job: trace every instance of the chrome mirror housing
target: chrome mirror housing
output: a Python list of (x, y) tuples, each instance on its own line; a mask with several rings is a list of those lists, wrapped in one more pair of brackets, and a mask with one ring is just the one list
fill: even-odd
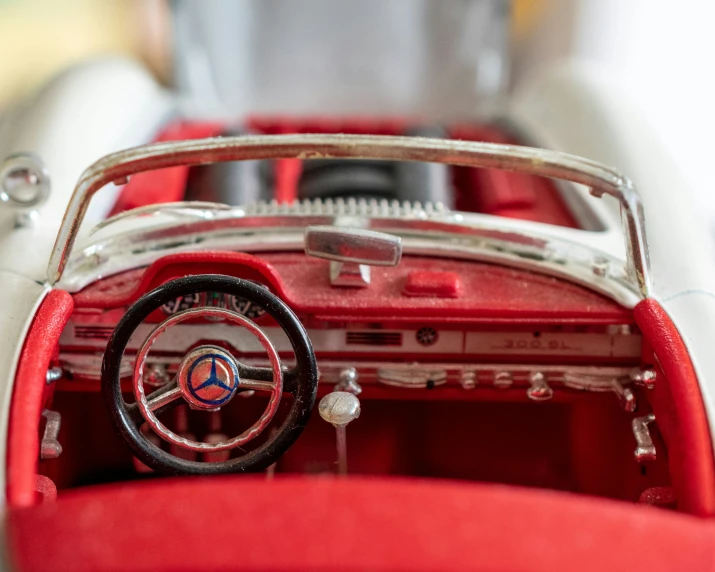
[(331, 261), (330, 270), (331, 285), (338, 286), (364, 287), (370, 284), (370, 266), (397, 266), (402, 256), (402, 243), (400, 237), (392, 234), (348, 226), (340, 223), (359, 223), (361, 219), (337, 218), (335, 226), (320, 226), (308, 227), (305, 232), (305, 254)]
[(358, 228), (353, 228), (345, 226), (316, 226), (305, 229), (305, 251), (308, 255), (333, 261), (354, 263), (372, 266), (394, 266), (398, 265), (402, 255), (402, 246), (400, 237), (385, 233)]

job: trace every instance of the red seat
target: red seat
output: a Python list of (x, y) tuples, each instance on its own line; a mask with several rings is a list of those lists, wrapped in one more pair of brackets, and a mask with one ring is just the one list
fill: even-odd
[(62, 494), (56, 503), (11, 510), (8, 515), (9, 551), (19, 570), (118, 570), (133, 571), (216, 570), (271, 571), (322, 570), (393, 570), (586, 571), (646, 570), (650, 572), (715, 570), (715, 522), (653, 508), (567, 494), (494, 485), (378, 478), (284, 477), (270, 482), (253, 476), (203, 479), (176, 479), (86, 488)]

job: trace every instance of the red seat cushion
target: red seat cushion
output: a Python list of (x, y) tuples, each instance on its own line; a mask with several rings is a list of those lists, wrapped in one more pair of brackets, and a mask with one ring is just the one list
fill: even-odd
[(494, 485), (378, 478), (326, 478), (286, 477), (268, 481), (254, 477), (227, 477), (206, 479), (175, 479), (88, 488), (61, 495), (56, 503), (11, 510), (8, 515), (9, 550), (19, 570), (123, 570), (128, 571), (203, 570), (284, 571), (309, 570), (508, 570), (512, 571), (607, 570), (690, 571), (715, 570), (715, 523), (658, 509), (574, 495)]

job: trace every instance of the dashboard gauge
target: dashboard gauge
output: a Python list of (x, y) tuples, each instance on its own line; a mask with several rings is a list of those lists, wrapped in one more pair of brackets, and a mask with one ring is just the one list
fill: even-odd
[(199, 293), (195, 294), (189, 294), (166, 303), (162, 306), (162, 310), (169, 315), (198, 306), (199, 302)]
[[(225, 294), (217, 292), (206, 292), (203, 305), (210, 308), (227, 308), (226, 298), (228, 297)], [(210, 321), (222, 321), (223, 318), (219, 317), (211, 316), (206, 316), (206, 319)]]
[(205, 301), (204, 305), (208, 307), (219, 308), (226, 308), (226, 295), (222, 293), (216, 292), (207, 292), (205, 295)]
[(254, 304), (250, 301), (240, 297), (231, 296), (229, 297), (231, 308), (238, 313), (252, 320), (259, 318), (265, 314), (265, 310), (262, 308)]

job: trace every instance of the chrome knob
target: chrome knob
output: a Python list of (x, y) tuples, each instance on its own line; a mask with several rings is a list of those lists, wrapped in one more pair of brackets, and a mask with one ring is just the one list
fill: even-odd
[(335, 387), (335, 391), (349, 392), (357, 396), (362, 392), (362, 388), (358, 382), (359, 375), (356, 369), (351, 367), (342, 370), (339, 375), (339, 380)]
[(320, 400), (319, 407), (319, 414), (325, 421), (337, 427), (344, 427), (360, 416), (360, 402), (357, 396), (352, 393), (344, 391), (336, 391), (326, 395)]
[(357, 396), (352, 393), (341, 391), (335, 391), (328, 394), (322, 398), (319, 404), (319, 414), (326, 421), (334, 426), (336, 431), (336, 439), (338, 474), (342, 476), (347, 475), (347, 447), (346, 428), (348, 424), (359, 417), (360, 413), (360, 402)]

